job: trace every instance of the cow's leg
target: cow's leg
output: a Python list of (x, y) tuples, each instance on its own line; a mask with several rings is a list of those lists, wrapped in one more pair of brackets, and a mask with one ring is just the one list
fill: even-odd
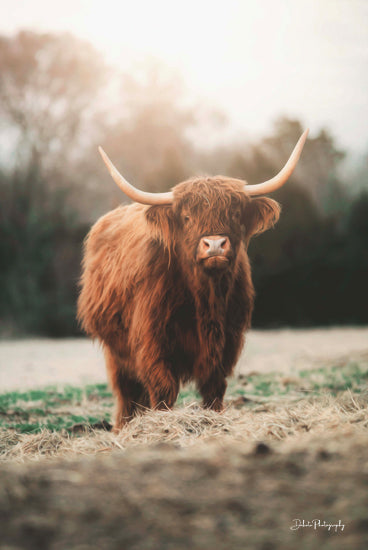
[(145, 369), (141, 376), (144, 386), (149, 394), (151, 406), (153, 408), (164, 410), (170, 408), (172, 408), (176, 401), (179, 390), (179, 381), (172, 372), (170, 368), (170, 364), (164, 361), (160, 361)]
[(213, 374), (206, 379), (198, 381), (198, 389), (203, 399), (203, 405), (205, 408), (209, 408), (216, 411), (220, 411), (223, 410), (223, 400), (227, 385), (226, 379), (223, 375), (217, 374)]
[(119, 431), (139, 410), (150, 407), (149, 397), (142, 384), (133, 376), (128, 371), (126, 365), (123, 360), (119, 358), (108, 350), (105, 350), (106, 365), (110, 381), (116, 400), (114, 431)]
[(119, 376), (118, 383), (115, 387), (116, 405), (114, 428), (114, 431), (118, 431), (137, 414), (137, 412), (150, 407), (149, 396), (148, 396), (142, 384), (137, 380), (131, 378), (124, 373)]

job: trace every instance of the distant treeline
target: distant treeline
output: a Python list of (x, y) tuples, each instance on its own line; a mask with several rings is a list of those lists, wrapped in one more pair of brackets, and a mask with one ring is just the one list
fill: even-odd
[[(147, 66), (143, 74), (121, 75), (108, 66), (92, 47), (69, 35), (46, 35), (24, 32), (12, 37), (0, 37), (0, 114), (3, 124), (0, 129), (0, 142), (7, 145), (0, 154), (0, 332), (4, 336), (34, 334), (60, 337), (79, 334), (75, 313), (83, 238), (95, 218), (126, 199), (107, 176), (96, 151), (99, 142), (103, 145), (127, 178), (140, 187), (154, 191), (166, 190), (187, 177), (203, 173), (222, 173), (256, 183), (273, 176), (285, 162), (303, 129), (300, 121), (279, 118), (268, 137), (255, 143), (246, 142), (206, 151), (193, 145), (196, 130), (221, 131), (222, 117), (201, 107), (184, 107), (181, 82), (158, 66)], [(275, 229), (252, 240), (249, 249), (257, 295), (253, 326), (258, 327), (301, 326), (368, 323), (368, 192), (348, 193), (339, 172), (344, 151), (338, 150), (330, 134), (323, 130), (308, 141), (295, 175), (274, 197), (282, 204), (281, 218)], [(119, 101), (113, 106), (112, 88), (119, 91)], [(362, 189), (366, 172), (360, 171), (362, 181), (354, 181)]]
[[(260, 328), (265, 327), (291, 326), (298, 327), (343, 324), (366, 324), (368, 320), (368, 193), (362, 194), (346, 205), (346, 209), (337, 217), (323, 215), (314, 206), (305, 190), (290, 185), (287, 190), (275, 194), (283, 206), (283, 212), (279, 222), (274, 231), (266, 233), (251, 243), (250, 252), (253, 268), (253, 276), (257, 294), (253, 325)], [(298, 201), (306, 213), (303, 219), (297, 205)], [(308, 221), (307, 214), (312, 215)]]

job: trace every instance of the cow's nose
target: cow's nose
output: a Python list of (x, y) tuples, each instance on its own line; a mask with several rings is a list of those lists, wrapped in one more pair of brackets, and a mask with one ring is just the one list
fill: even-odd
[(201, 238), (199, 245), (199, 252), (202, 257), (207, 257), (224, 255), (228, 251), (230, 250), (230, 242), (228, 236), (210, 236)]

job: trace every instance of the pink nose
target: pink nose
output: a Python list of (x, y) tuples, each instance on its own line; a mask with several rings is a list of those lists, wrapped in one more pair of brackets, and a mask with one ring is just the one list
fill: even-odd
[(208, 258), (214, 256), (219, 256), (226, 255), (230, 250), (230, 242), (228, 236), (210, 236), (206, 237), (201, 237), (198, 247), (198, 255), (200, 259)]

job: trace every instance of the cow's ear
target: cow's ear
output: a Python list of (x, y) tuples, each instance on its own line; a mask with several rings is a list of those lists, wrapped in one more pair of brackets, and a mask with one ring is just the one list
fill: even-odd
[(168, 245), (172, 239), (175, 227), (174, 220), (174, 216), (173, 209), (171, 205), (156, 205), (148, 208), (145, 213), (147, 222), (149, 223), (152, 228), (153, 234), (154, 237), (162, 241), (166, 245)]
[(245, 227), (245, 232), (248, 239), (254, 235), (262, 233), (273, 226), (278, 221), (281, 208), (277, 202), (269, 198), (263, 197), (261, 198), (251, 199), (246, 205), (243, 212), (242, 222)]

